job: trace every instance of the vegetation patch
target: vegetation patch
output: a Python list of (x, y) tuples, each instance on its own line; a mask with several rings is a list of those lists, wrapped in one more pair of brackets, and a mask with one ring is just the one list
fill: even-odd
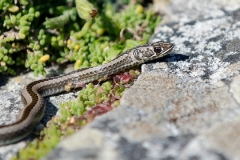
[[(126, 4), (122, 3), (102, 3), (95, 1), (91, 3), (85, 0), (68, 1), (62, 0), (57, 1), (50, 0), (43, 3), (40, 0), (30, 1), (19, 0), (21, 1), (3, 0), (0, 4), (0, 9), (2, 12), (0, 19), (4, 25), (0, 27), (1, 32), (0, 41), (0, 72), (6, 74), (16, 74), (14, 67), (25, 67), (34, 71), (35, 75), (41, 74), (45, 75), (45, 65), (54, 64), (63, 64), (67, 62), (74, 62), (74, 69), (96, 66), (106, 63), (110, 61), (123, 52), (136, 46), (147, 43), (157, 24), (159, 24), (160, 16), (154, 13), (151, 7), (145, 8), (140, 4), (130, 2)], [(45, 156), (57, 145), (60, 140), (78, 130), (86, 124), (92, 121), (94, 117), (102, 114), (118, 106), (120, 97), (125, 89), (129, 87), (136, 77), (140, 74), (139, 69), (135, 68), (110, 77), (109, 81), (101, 79), (99, 82), (87, 84), (79, 93), (78, 99), (60, 104), (60, 115), (53, 118), (42, 131), (39, 137), (28, 143), (27, 147), (23, 149), (19, 152), (18, 156), (12, 159), (28, 159), (39, 159)]]

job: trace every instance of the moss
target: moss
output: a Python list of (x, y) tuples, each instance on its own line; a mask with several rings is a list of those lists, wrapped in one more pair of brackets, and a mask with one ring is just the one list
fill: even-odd
[[(100, 85), (95, 85), (92, 83), (88, 84), (85, 88), (81, 90), (77, 99), (78, 100), (74, 100), (60, 104), (60, 115), (53, 118), (41, 132), (39, 138), (34, 140), (28, 144), (26, 148), (25, 148), (20, 151), (18, 156), (12, 159), (19, 159), (23, 160), (32, 159), (39, 159), (48, 154), (58, 143), (61, 139), (65, 137), (70, 135), (80, 128), (93, 120), (97, 116), (107, 112), (111, 110), (119, 104), (119, 100), (122, 94), (125, 89), (127, 84), (131, 83), (136, 77), (140, 71), (131, 70), (131, 71), (116, 75), (112, 77), (112, 81), (108, 81), (104, 82)], [(135, 76), (131, 76), (129, 72), (136, 72)], [(128, 75), (128, 81), (122, 80)]]
[[(35, 75), (42, 74), (46, 75), (44, 68), (46, 64), (50, 64), (54, 62), (60, 63), (70, 61), (76, 62), (75, 69), (86, 67), (99, 65), (109, 61), (118, 54), (127, 49), (143, 43), (146, 43), (153, 31), (154, 26), (159, 22), (159, 16), (154, 16), (153, 12), (144, 8), (140, 5), (130, 5), (125, 11), (115, 9), (116, 7), (109, 3), (105, 3), (102, 5), (94, 5), (85, 0), (67, 1), (61, 0), (54, 4), (52, 0), (43, 3), (39, 0), (29, 3), (23, 0), (15, 4), (15, 1), (9, 0), (2, 0), (0, 4), (1, 15), (0, 20), (3, 24), (0, 28), (1, 32), (0, 41), (0, 62), (5, 62), (0, 67), (0, 73), (15, 74), (16, 67), (25, 67), (34, 70)], [(43, 55), (50, 55), (49, 60), (42, 63), (36, 63)], [(134, 45), (125, 47), (127, 39), (134, 39), (138, 38)], [(42, 67), (30, 67), (33, 63)], [(128, 32), (127, 28), (131, 28), (134, 32)], [(119, 37), (119, 33), (124, 30), (124, 34)], [(81, 64), (78, 63), (81, 59)], [(27, 65), (24, 64), (26, 61)]]

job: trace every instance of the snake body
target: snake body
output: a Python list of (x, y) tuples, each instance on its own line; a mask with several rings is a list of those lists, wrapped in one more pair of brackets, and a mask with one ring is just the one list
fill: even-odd
[(99, 66), (81, 69), (71, 72), (67, 74), (55, 77), (35, 81), (25, 86), (21, 92), (21, 96), (24, 106), (23, 110), (19, 113), (18, 118), (14, 123), (0, 126), (0, 145), (6, 145), (17, 142), (23, 139), (29, 135), (40, 121), (43, 117), (45, 110), (45, 103), (43, 97), (52, 95), (73, 89), (82, 86), (82, 85), (112, 74), (117, 73), (123, 70), (143, 63), (148, 61), (162, 57), (170, 53), (173, 48), (173, 44), (160, 41), (157, 42), (139, 46), (126, 51), (111, 61), (105, 64)]

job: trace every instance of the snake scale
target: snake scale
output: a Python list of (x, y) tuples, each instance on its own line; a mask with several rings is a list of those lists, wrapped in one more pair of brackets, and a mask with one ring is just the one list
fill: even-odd
[(43, 117), (45, 110), (45, 103), (43, 97), (52, 95), (80, 87), (84, 84), (97, 80), (103, 77), (117, 73), (121, 71), (146, 62), (152, 60), (162, 57), (170, 53), (173, 48), (173, 44), (165, 42), (159, 41), (158, 42), (142, 45), (131, 49), (126, 51), (111, 61), (105, 64), (99, 66), (81, 69), (74, 71), (64, 75), (59, 76), (35, 81), (29, 84), (22, 89), (21, 94), (22, 101), (24, 105), (23, 110), (19, 113), (18, 118), (14, 123), (0, 126), (0, 146), (9, 144), (17, 142), (23, 139), (29, 135), (34, 129), (36, 125), (40, 122)]

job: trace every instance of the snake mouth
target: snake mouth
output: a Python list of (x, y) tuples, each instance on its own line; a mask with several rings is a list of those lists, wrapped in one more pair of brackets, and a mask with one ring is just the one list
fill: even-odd
[(164, 43), (162, 44), (165, 51), (165, 52), (169, 52), (172, 51), (173, 47), (174, 49), (174, 45), (171, 43)]
[(173, 50), (174, 46), (172, 43), (168, 43), (164, 42), (162, 43), (162, 47), (164, 51), (162, 55), (160, 56), (164, 56), (168, 54)]

